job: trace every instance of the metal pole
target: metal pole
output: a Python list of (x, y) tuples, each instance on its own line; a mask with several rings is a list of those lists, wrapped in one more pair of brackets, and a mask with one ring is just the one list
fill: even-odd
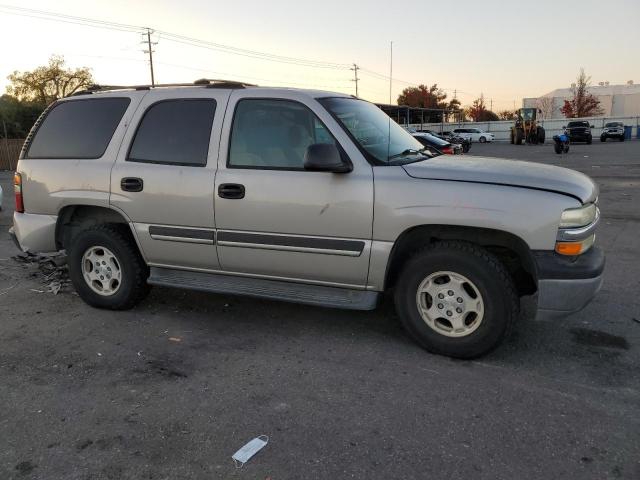
[(353, 80), (355, 83), (355, 96), (358, 97), (359, 97), (358, 90), (358, 80), (359, 82), (358, 73), (357, 73), (359, 68), (354, 62), (353, 66), (354, 67), (349, 69), (353, 71), (354, 71), (354, 80)]
[(393, 103), (392, 102), (392, 84), (393, 64), (393, 43), (391, 40), (390, 47), (390, 65), (389, 86), (389, 104)]
[(150, 66), (151, 82), (152, 86), (155, 86), (154, 72), (152, 50), (152, 45), (150, 35), (151, 35), (151, 31), (148, 27), (147, 30), (147, 38), (148, 50)]

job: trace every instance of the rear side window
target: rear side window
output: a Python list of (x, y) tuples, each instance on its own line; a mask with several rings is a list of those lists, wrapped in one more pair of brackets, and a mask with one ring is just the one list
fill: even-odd
[(103, 98), (97, 99), (76, 100), (60, 102), (51, 109), (38, 129), (26, 153), (26, 158), (71, 159), (93, 159), (100, 158), (104, 153), (114, 133), (130, 102), (130, 98)]
[(150, 106), (144, 115), (139, 125), (131, 146), (127, 160), (137, 162), (193, 166), (206, 166), (210, 137), (216, 106), (215, 99), (178, 99), (162, 101)]

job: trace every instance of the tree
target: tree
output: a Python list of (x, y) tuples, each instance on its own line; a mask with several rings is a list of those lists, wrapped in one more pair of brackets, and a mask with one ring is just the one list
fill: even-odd
[(423, 108), (444, 109), (447, 107), (447, 103), (443, 101), (448, 97), (445, 92), (438, 88), (437, 84), (434, 84), (430, 87), (423, 84), (416, 87), (406, 87), (398, 97), (397, 101), (398, 105)]
[(476, 122), (487, 121), (496, 121), (500, 118), (492, 111), (487, 109), (485, 102), (484, 97), (481, 93), (481, 96), (475, 100), (471, 106), (467, 107), (465, 111), (466, 115)]
[(590, 85), (591, 77), (586, 75), (582, 67), (575, 83), (571, 88), (573, 97), (571, 100), (565, 100), (561, 112), (568, 118), (578, 118), (602, 115), (603, 110), (598, 99), (588, 91)]
[(553, 113), (554, 103), (553, 97), (539, 97), (536, 102), (536, 107), (540, 109), (542, 113), (542, 118), (545, 119), (551, 118)]
[(500, 120), (514, 120), (516, 117), (516, 112), (511, 110), (503, 110), (497, 113)]
[[(430, 86), (422, 84), (416, 87), (408, 87), (404, 89), (397, 99), (398, 105), (437, 110), (445, 110), (449, 108), (450, 103), (446, 102), (447, 94), (442, 90), (438, 88), (437, 83)], [(442, 121), (442, 113), (435, 111), (425, 113), (423, 117), (426, 122)], [(458, 102), (454, 98), (452, 102)]]
[(94, 83), (90, 69), (86, 67), (72, 69), (66, 67), (65, 61), (62, 56), (54, 55), (50, 57), (48, 65), (38, 67), (31, 71), (21, 72), (16, 71), (7, 77), (11, 84), (7, 88), (7, 93), (22, 101), (36, 102), (45, 106), (56, 100), (69, 95)]
[(35, 102), (23, 102), (9, 95), (2, 95), (0, 98), (0, 137), (4, 137), (4, 129), (6, 128), (7, 134), (7, 138), (25, 138), (30, 129), (44, 109), (44, 106)]

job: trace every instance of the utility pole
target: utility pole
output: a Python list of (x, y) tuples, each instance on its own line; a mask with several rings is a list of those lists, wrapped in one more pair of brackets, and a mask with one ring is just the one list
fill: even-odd
[(493, 101), (491, 97), (490, 102), (490, 111), (494, 112), (493, 111)]
[(354, 78), (355, 79), (351, 80), (355, 82), (355, 96), (359, 98), (358, 89), (358, 81), (359, 83), (358, 71), (360, 67), (357, 66), (357, 64), (353, 63), (353, 67), (349, 69), (353, 71), (354, 71)]
[(154, 31), (147, 27), (146, 28), (146, 42), (144, 39), (141, 43), (147, 43), (147, 49), (142, 51), (145, 53), (148, 53), (149, 57), (150, 68), (151, 82), (151, 86), (155, 86), (154, 70), (153, 63), (153, 45), (157, 45), (157, 42), (151, 42), (151, 35)]
[(392, 84), (393, 64), (393, 43), (391, 40), (390, 47), (390, 65), (389, 86), (389, 104), (393, 103), (392, 102)]

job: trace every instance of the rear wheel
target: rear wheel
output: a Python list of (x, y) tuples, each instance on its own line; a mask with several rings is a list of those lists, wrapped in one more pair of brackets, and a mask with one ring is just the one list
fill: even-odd
[(557, 142), (554, 145), (554, 149), (555, 153), (560, 154), (563, 152), (563, 145)]
[(88, 304), (95, 307), (116, 310), (122, 310), (131, 308), (144, 298), (149, 291), (149, 287), (146, 281), (149, 274), (148, 268), (137, 249), (128, 227), (114, 224), (103, 224), (82, 231), (73, 238), (68, 254), (69, 275), (78, 294)]
[(482, 248), (466, 242), (448, 241), (434, 244), (415, 254), (403, 268), (395, 292), (395, 305), (403, 326), (420, 345), (431, 352), (459, 358), (473, 358), (488, 352), (500, 344), (518, 311), (518, 299), (512, 278), (497, 258)]

